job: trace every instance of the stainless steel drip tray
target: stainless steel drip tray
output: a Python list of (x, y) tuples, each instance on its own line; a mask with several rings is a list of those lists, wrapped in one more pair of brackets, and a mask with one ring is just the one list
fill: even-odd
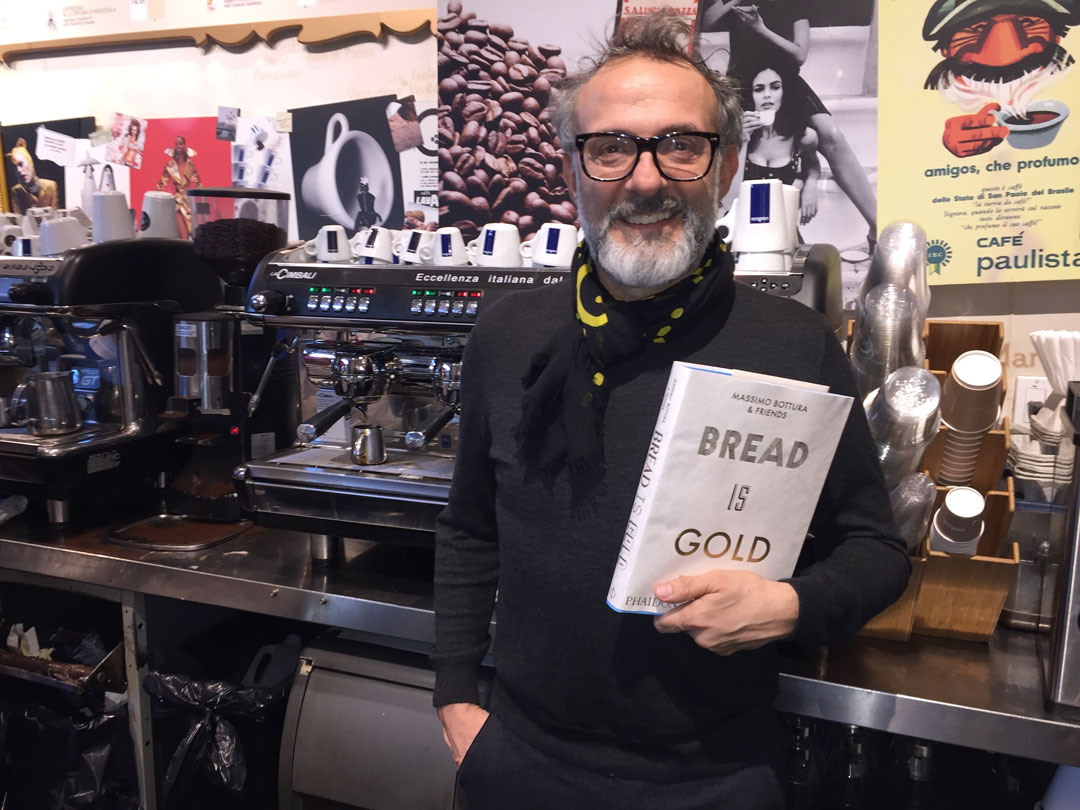
[(453, 458), (422, 452), (412, 452), (388, 449), (388, 461), (380, 465), (360, 466), (353, 463), (348, 449), (339, 445), (325, 444), (294, 448), (247, 463), (246, 483), (255, 486), (276, 486), (320, 489), (443, 505), (447, 499), (454, 466)]
[(80, 429), (69, 433), (51, 436), (45, 435), (33, 435), (24, 427), (10, 427), (0, 428), (0, 452), (8, 452), (23, 455), (51, 457), (90, 450), (105, 444), (111, 444), (125, 435), (119, 425), (107, 425), (91, 423), (84, 423)]

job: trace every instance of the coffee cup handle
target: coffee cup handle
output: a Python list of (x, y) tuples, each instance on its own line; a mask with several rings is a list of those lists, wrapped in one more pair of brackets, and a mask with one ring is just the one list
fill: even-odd
[(318, 249), (317, 244), (315, 240), (310, 240), (304, 243), (303, 249), (305, 253), (309, 256), (316, 256)]
[(432, 261), (434, 253), (431, 245), (427, 244), (420, 247), (418, 253), (421, 259), (425, 263), (429, 263)]
[[(328, 122), (326, 136), (325, 151), (329, 152), (332, 146), (338, 141), (343, 138), (348, 130), (348, 120), (341, 112), (333, 114)], [(336, 135), (334, 134), (335, 124), (340, 126), (340, 130)]]
[(521, 243), (519, 247), (519, 252), (524, 259), (531, 259), (533, 254), (533, 240), (529, 239)]

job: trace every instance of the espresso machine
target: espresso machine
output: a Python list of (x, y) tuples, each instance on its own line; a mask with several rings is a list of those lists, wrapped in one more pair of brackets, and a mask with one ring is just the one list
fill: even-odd
[(72, 248), (56, 258), (4, 257), (0, 260), (0, 494), (25, 494), (38, 509), (43, 504), (50, 523), (64, 523), (73, 517), (73, 509), (107, 508), (113, 495), (123, 493), (125, 503), (132, 503), (142, 484), (150, 491), (153, 480), (177, 463), (171, 426), (161, 419), (172, 371), (172, 327), (174, 314), (210, 307), (221, 299), (221, 286), (212, 270), (194, 255), (191, 244), (178, 240), (141, 240), (130, 239)]
[(312, 559), (331, 564), (340, 552), (340, 538), (349, 536), (431, 547), (436, 516), (447, 502), (457, 446), (457, 413), (460, 405), (461, 359), (467, 336), (481, 311), (512, 291), (563, 282), (569, 272), (544, 268), (436, 267), (413, 265), (366, 265), (355, 262), (315, 262), (301, 249), (283, 249), (265, 258), (251, 281), (246, 308), (255, 323), (288, 329), (295, 341), (302, 411), (294, 445), (282, 451), (238, 466), (233, 477), (243, 505), (258, 524), (312, 533)]

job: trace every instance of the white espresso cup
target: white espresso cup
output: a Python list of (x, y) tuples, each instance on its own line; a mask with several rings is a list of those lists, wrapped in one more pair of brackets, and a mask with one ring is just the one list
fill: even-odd
[(433, 264), (439, 266), (459, 266), (468, 264), (468, 256), (461, 230), (453, 225), (437, 229), (433, 246)]
[(138, 237), (149, 238), (180, 238), (175, 199), (172, 194), (164, 191), (147, 191), (143, 198)]
[(358, 232), (351, 241), (353, 252), (360, 264), (392, 264), (394, 260), (393, 244), (396, 231), (376, 226)]
[(41, 255), (40, 246), (40, 236), (36, 235), (24, 235), (16, 238), (12, 251), (12, 255), (20, 257), (35, 257)]
[(544, 223), (533, 238), (522, 243), (520, 247), (521, 257), (536, 267), (545, 267), (570, 268), (578, 242), (577, 237), (577, 228), (571, 225), (558, 223)]
[(249, 170), (247, 162), (232, 162), (232, 182), (235, 187), (244, 187), (246, 182), (250, 182), (250, 175), (253, 173)]
[(74, 217), (64, 216), (55, 219), (43, 221), (39, 227), (40, 250), (42, 255), (49, 256), (61, 255), (67, 250), (84, 244), (87, 240), (86, 228)]
[(92, 205), (93, 241), (99, 243), (119, 239), (132, 238), (134, 234), (132, 219), (125, 194), (119, 191), (99, 191), (94, 193)]
[(0, 254), (9, 255), (13, 253), (15, 241), (18, 237), (22, 235), (22, 228), (16, 224), (4, 224), (0, 226)]
[(326, 225), (321, 227), (315, 238), (305, 243), (304, 249), (308, 256), (312, 256), (321, 262), (348, 261), (352, 256), (352, 250), (345, 229), (339, 225)]
[(433, 256), (435, 234), (430, 231), (414, 229), (402, 232), (401, 240), (395, 243), (395, 254), (402, 263), (414, 264), (431, 263)]
[(478, 237), (468, 243), (466, 247), (469, 258), (472, 263), (479, 266), (510, 267), (522, 267), (520, 248), (520, 235), (516, 225), (500, 222), (484, 224)]

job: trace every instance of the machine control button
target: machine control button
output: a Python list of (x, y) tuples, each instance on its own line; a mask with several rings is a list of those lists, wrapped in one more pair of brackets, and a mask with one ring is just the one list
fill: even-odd
[(452, 303), (451, 312), (452, 314), (458, 316), (462, 315), (464, 308), (464, 302), (460, 300), (456, 300)]
[(449, 313), (450, 309), (450, 301), (446, 299), (443, 299), (439, 301), (437, 309), (438, 314), (445, 315)]
[(411, 303), (410, 312), (416, 314), (421, 314), (423, 307), (423, 299), (418, 298), (414, 298)]
[(319, 307), (320, 311), (329, 311), (331, 307), (332, 301), (332, 296), (328, 295), (323, 295), (320, 300)]
[(344, 308), (346, 312), (352, 312), (356, 310), (357, 306), (357, 296), (348, 296), (345, 300)]
[(307, 309), (314, 310), (318, 308), (319, 304), (319, 295), (310, 295), (307, 301)]
[(477, 315), (478, 305), (478, 301), (471, 300), (467, 302), (465, 309), (466, 316), (474, 317)]
[(332, 307), (333, 311), (338, 312), (342, 311), (344, 307), (345, 300), (345, 296), (338, 295), (333, 298)]
[(361, 313), (365, 313), (369, 311), (370, 305), (370, 297), (366, 296), (363, 296), (358, 299), (357, 307), (357, 311)]
[(430, 315), (435, 313), (436, 309), (436, 300), (432, 298), (424, 301), (424, 313)]

